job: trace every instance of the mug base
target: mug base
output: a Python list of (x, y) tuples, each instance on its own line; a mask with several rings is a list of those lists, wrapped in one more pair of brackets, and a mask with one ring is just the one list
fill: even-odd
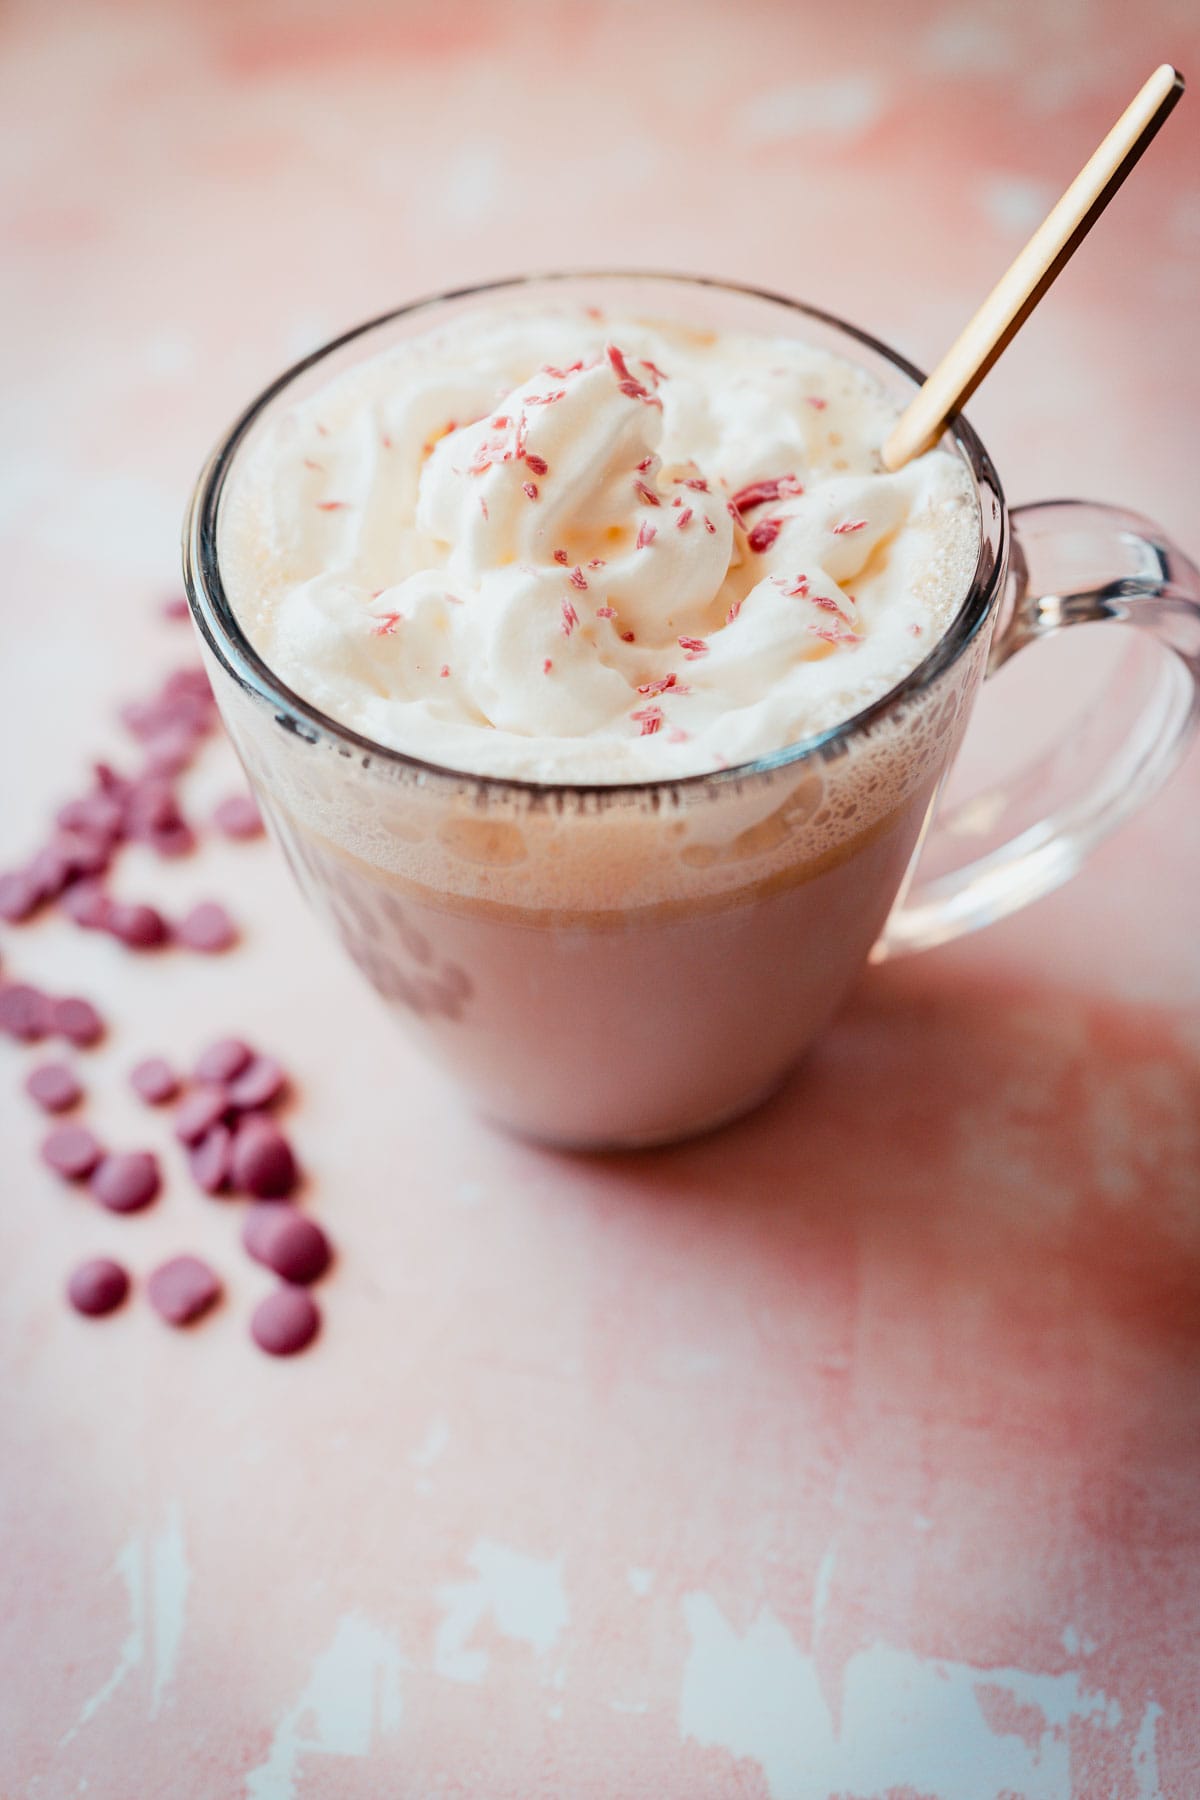
[(674, 1125), (625, 1133), (613, 1132), (594, 1137), (559, 1135), (512, 1122), (481, 1109), (480, 1115), (489, 1124), (520, 1141), (558, 1152), (585, 1155), (607, 1155), (667, 1148), (697, 1140), (731, 1125), (767, 1103), (782, 1087), (797, 1065), (791, 1064), (763, 1086), (740, 1098), (726, 1109)]

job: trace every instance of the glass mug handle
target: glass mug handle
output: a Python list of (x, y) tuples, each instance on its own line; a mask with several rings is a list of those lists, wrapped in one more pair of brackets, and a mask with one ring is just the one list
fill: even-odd
[[(1023, 647), (1077, 624), (1117, 621), (1155, 641), (1151, 679), (1130, 685), (1125, 678), (1131, 658), (1126, 656), (1110, 691), (1111, 704), (1091, 709), (1082, 727), (1066, 735), (1033, 764), (949, 809), (935, 811), (906, 885), (871, 956), (876, 962), (941, 944), (1006, 916), (1056, 888), (1076, 873), (1091, 850), (1156, 792), (1181, 758), (1200, 711), (1200, 571), (1155, 525), (1140, 516), (1098, 504), (1057, 500), (1013, 509), (1008, 592), (990, 652), (989, 677)], [(931, 849), (941, 862), (955, 844), (976, 854), (943, 874), (921, 877)], [(1084, 792), (1071, 795), (1067, 778), (1083, 762), (1096, 773)]]

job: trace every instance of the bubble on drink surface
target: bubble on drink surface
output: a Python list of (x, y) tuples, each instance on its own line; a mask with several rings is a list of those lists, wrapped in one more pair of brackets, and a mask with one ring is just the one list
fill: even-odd
[(489, 867), (512, 867), (527, 860), (529, 852), (525, 836), (515, 824), (498, 820), (459, 817), (448, 820), (439, 834), (440, 841), (454, 856), (468, 862)]

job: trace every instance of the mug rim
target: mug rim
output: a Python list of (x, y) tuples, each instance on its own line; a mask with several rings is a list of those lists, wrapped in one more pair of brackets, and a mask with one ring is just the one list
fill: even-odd
[[(390, 747), (335, 719), (292, 689), (259, 653), (242, 628), (223, 586), (217, 544), (220, 502), (239, 447), (266, 410), (304, 374), (349, 345), (398, 320), (457, 301), (560, 282), (650, 282), (713, 290), (779, 306), (849, 337), (920, 386), (925, 373), (881, 340), (829, 311), (766, 288), (710, 276), (644, 269), (582, 269), (505, 276), (420, 297), (347, 329), (289, 366), (253, 399), (219, 441), (198, 477), (183, 523), (183, 575), (190, 612), (204, 644), (238, 687), (272, 707), (279, 724), (307, 742), (324, 742), (342, 754), (395, 776), (474, 790), (481, 802), (504, 795), (541, 802), (677, 799), (688, 792), (742, 783), (817, 757), (825, 759), (843, 754), (848, 744), (949, 669), (976, 638), (999, 597), (1009, 552), (1008, 511), (994, 465), (980, 438), (960, 411), (949, 416), (942, 434), (966, 463), (975, 487), (979, 510), (979, 550), (971, 583), (949, 627), (917, 665), (875, 701), (836, 724), (760, 756), (717, 769), (629, 782), (546, 782), (460, 769)], [(991, 518), (986, 517), (985, 498), (992, 498)]]

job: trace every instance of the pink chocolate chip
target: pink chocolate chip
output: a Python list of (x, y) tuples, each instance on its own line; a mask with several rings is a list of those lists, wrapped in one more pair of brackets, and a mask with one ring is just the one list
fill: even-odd
[(298, 1353), (307, 1347), (316, 1335), (320, 1324), (320, 1316), (317, 1306), (305, 1289), (285, 1285), (258, 1304), (252, 1316), (250, 1329), (254, 1342), (267, 1353), (276, 1356), (286, 1356)]
[(229, 1102), (239, 1110), (248, 1111), (268, 1106), (281, 1095), (288, 1080), (283, 1067), (276, 1059), (265, 1056), (255, 1056), (248, 1066), (228, 1085)]
[(84, 929), (103, 929), (107, 924), (113, 904), (97, 880), (83, 880), (68, 888), (62, 898), (61, 907), (75, 923)]
[(43, 896), (36, 876), (26, 871), (14, 871), (0, 876), (0, 918), (9, 923), (19, 923), (31, 916), (40, 903)]
[(181, 821), (177, 824), (154, 830), (149, 837), (150, 844), (158, 855), (168, 858), (174, 858), (189, 854), (196, 848), (196, 840), (195, 835), (187, 824)]
[(196, 1183), (204, 1191), (210, 1194), (217, 1194), (227, 1185), (231, 1171), (233, 1134), (226, 1125), (218, 1123), (213, 1125), (188, 1151), (189, 1168)]
[(59, 831), (50, 849), (62, 861), (68, 878), (95, 876), (105, 872), (111, 858), (111, 842), (106, 838), (89, 831)]
[(252, 1061), (253, 1052), (247, 1044), (234, 1038), (225, 1038), (211, 1043), (202, 1051), (193, 1068), (193, 1078), (197, 1081), (207, 1083), (226, 1083), (242, 1073)]
[(133, 949), (148, 949), (164, 944), (169, 934), (163, 916), (153, 907), (143, 904), (112, 902), (109, 907), (102, 927)]
[(125, 827), (131, 836), (143, 840), (151, 838), (155, 832), (166, 830), (183, 823), (175, 791), (168, 776), (151, 774), (141, 777), (130, 786), (125, 799)]
[(129, 1152), (105, 1156), (93, 1172), (90, 1183), (93, 1194), (110, 1212), (125, 1213), (141, 1210), (157, 1197), (161, 1184), (158, 1161), (151, 1152)]
[(208, 1310), (220, 1296), (221, 1284), (212, 1269), (200, 1259), (191, 1255), (181, 1255), (162, 1264), (153, 1271), (147, 1280), (147, 1291), (151, 1304), (164, 1320), (173, 1325), (180, 1326), (191, 1323)]
[(222, 800), (213, 811), (213, 824), (226, 837), (237, 840), (248, 840), (263, 834), (263, 822), (257, 805), (252, 797), (242, 794), (233, 794)]
[(38, 851), (30, 863), (26, 872), (27, 877), (36, 885), (39, 901), (60, 896), (72, 878), (72, 868), (66, 856), (56, 845), (51, 844)]
[(168, 1062), (160, 1057), (150, 1057), (139, 1062), (130, 1073), (130, 1082), (135, 1091), (147, 1104), (159, 1105), (173, 1098), (178, 1092), (180, 1083), (177, 1075)]
[(104, 1153), (101, 1144), (90, 1130), (78, 1125), (65, 1125), (56, 1128), (48, 1134), (41, 1147), (41, 1157), (53, 1171), (66, 1179), (74, 1181), (86, 1178), (96, 1167)]
[(30, 1097), (47, 1113), (57, 1113), (65, 1111), (76, 1105), (82, 1096), (82, 1088), (72, 1069), (63, 1063), (45, 1063), (34, 1068), (26, 1077), (25, 1088)]
[(240, 1123), (234, 1138), (231, 1174), (234, 1188), (261, 1198), (279, 1198), (291, 1193), (298, 1177), (293, 1153), (283, 1134), (265, 1119), (253, 1118)]
[(191, 909), (177, 925), (177, 935), (180, 941), (188, 947), (201, 953), (212, 954), (221, 952), (231, 947), (237, 940), (237, 929), (225, 908), (218, 903), (209, 901), (201, 903)]
[(186, 1096), (177, 1109), (174, 1118), (174, 1131), (179, 1141), (187, 1145), (195, 1144), (215, 1125), (222, 1120), (228, 1109), (228, 1100), (224, 1088), (214, 1085), (207, 1085), (196, 1088)]
[(194, 757), (196, 746), (194, 735), (185, 725), (169, 725), (145, 743), (145, 769), (151, 776), (170, 779), (186, 770)]
[(48, 1035), (51, 1029), (51, 1004), (48, 997), (31, 985), (22, 983), (0, 984), (0, 1031), (23, 1042), (36, 1042)]
[(331, 1258), (329, 1241), (319, 1225), (287, 1203), (261, 1202), (250, 1208), (243, 1230), (243, 1244), (253, 1258), (273, 1270), (289, 1283), (305, 1285), (319, 1278), (328, 1268)]
[(70, 1276), (67, 1288), (68, 1299), (76, 1311), (90, 1317), (98, 1317), (110, 1313), (123, 1303), (129, 1291), (129, 1278), (123, 1267), (109, 1258), (97, 1258), (79, 1265)]
[(66, 830), (83, 832), (93, 837), (114, 842), (123, 835), (123, 808), (111, 794), (101, 791), (95, 791), (80, 799), (66, 803), (56, 816), (58, 825)]
[(65, 1037), (79, 1047), (89, 1047), (97, 1043), (104, 1034), (104, 1022), (96, 1009), (88, 1000), (78, 997), (63, 997), (52, 1001), (50, 1011), (52, 1029), (57, 1035)]

